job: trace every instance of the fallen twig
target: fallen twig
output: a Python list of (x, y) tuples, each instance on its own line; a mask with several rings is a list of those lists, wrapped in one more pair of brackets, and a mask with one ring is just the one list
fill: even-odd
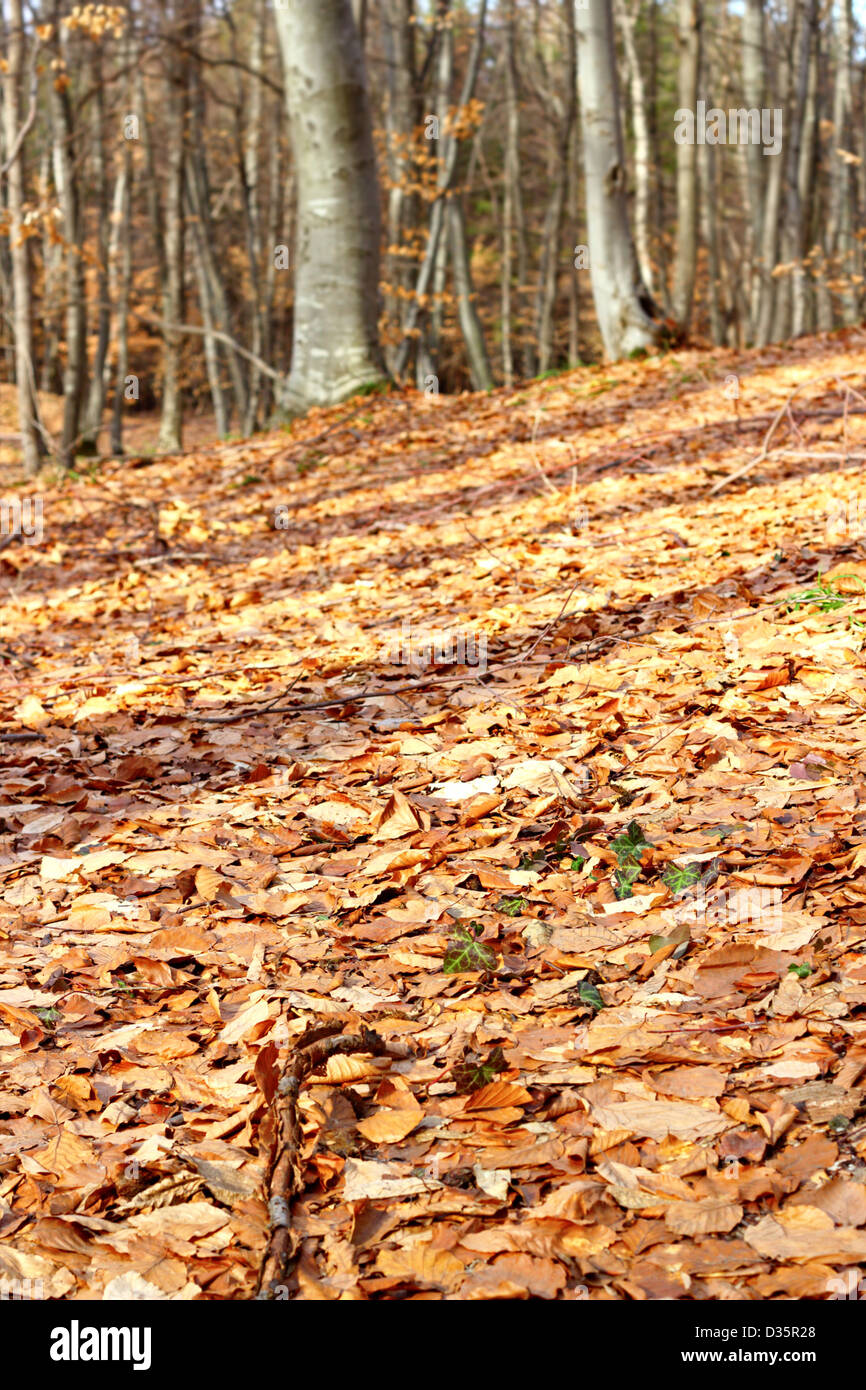
[[(834, 380), (839, 387), (842, 379), (850, 375), (860, 375), (859, 371), (841, 374), (834, 372), (802, 382), (791, 390), (775, 414), (766, 433), (760, 452), (740, 468), (714, 484), (709, 490), (709, 496), (713, 496), (733, 482), (745, 476), (767, 459), (770, 443), (781, 420), (786, 414), (790, 415), (790, 403), (805, 387), (817, 385), (824, 381)], [(844, 414), (847, 423), (847, 396), (846, 396)]]
[(396, 1055), (378, 1034), (363, 1027), (359, 1034), (322, 1037), (323, 1030), (315, 1030), (301, 1038), (296, 1044), (290, 1061), (270, 1100), (282, 1100), (277, 1116), (277, 1131), (267, 1184), (267, 1192), (271, 1232), (259, 1275), (256, 1300), (272, 1301), (284, 1290), (289, 1264), (296, 1251), (296, 1242), (291, 1231), (291, 1200), (303, 1189), (303, 1175), (300, 1151), (302, 1138), (298, 1109), (298, 1101), (302, 1087), (311, 1074), (323, 1068), (331, 1056), (364, 1053), (375, 1056)]

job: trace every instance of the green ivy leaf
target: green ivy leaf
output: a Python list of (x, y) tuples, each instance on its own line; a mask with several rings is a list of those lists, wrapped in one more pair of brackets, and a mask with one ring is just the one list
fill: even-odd
[(459, 1093), (471, 1093), (490, 1083), (498, 1073), (505, 1071), (508, 1067), (501, 1046), (496, 1046), (484, 1060), (471, 1055), (465, 1058), (453, 1068), (452, 1075)]
[(496, 909), (508, 916), (513, 917), (517, 917), (523, 913), (527, 905), (527, 900), (521, 897), (518, 896), (514, 897), (504, 897), (499, 900), (496, 905)]
[(458, 927), (442, 961), (444, 973), (464, 973), (482, 971), (492, 971), (496, 965), (496, 956), (492, 948), (479, 941), (483, 929), (477, 922), (471, 922), (468, 927)]
[(617, 869), (614, 874), (614, 890), (617, 900), (623, 900), (632, 896), (632, 885), (640, 873), (640, 864), (633, 864)]
[(662, 875), (662, 881), (675, 895), (683, 892), (701, 878), (701, 869), (699, 865), (691, 863), (683, 866), (670, 864)]
[(616, 855), (618, 863), (621, 868), (626, 865), (639, 864), (643, 851), (650, 848), (650, 844), (646, 839), (642, 829), (637, 821), (631, 821), (623, 833), (611, 842), (610, 847)]
[(596, 986), (586, 981), (579, 983), (578, 990), (578, 994), (582, 1002), (590, 1006), (595, 1010), (600, 1010), (605, 1007), (604, 1002)]
[(791, 963), (788, 968), (789, 973), (796, 975), (800, 979), (804, 979), (813, 973), (812, 968), (806, 964), (801, 964)]

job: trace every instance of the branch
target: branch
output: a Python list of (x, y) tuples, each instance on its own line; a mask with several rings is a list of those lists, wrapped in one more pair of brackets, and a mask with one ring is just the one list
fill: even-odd
[(325, 1066), (329, 1058), (336, 1055), (367, 1053), (374, 1056), (407, 1055), (403, 1047), (390, 1048), (378, 1034), (362, 1026), (361, 1033), (329, 1037), (330, 1027), (310, 1031), (297, 1041), (289, 1065), (277, 1085), (273, 1072), (262, 1077), (262, 1087), (269, 1103), (279, 1097), (284, 1099), (277, 1118), (277, 1135), (267, 1183), (267, 1192), (271, 1232), (259, 1275), (256, 1297), (258, 1301), (273, 1301), (284, 1282), (297, 1245), (291, 1230), (291, 1201), (303, 1188), (303, 1173), (301, 1155), (302, 1136), (298, 1110), (299, 1093), (308, 1077)]
[(37, 112), (38, 82), (38, 76), (36, 68), (36, 61), (38, 52), (41, 47), (41, 40), (37, 37), (31, 52), (30, 63), (31, 67), (30, 80), (29, 110), (25, 121), (17, 135), (11, 151), (5, 162), (0, 168), (0, 179), (5, 178), (15, 163), (19, 156), (25, 140), (35, 120)]
[(283, 374), (274, 369), (262, 359), (244, 347), (223, 331), (198, 325), (173, 323), (147, 314), (133, 311), (135, 317), (142, 321), (153, 325), (165, 331), (212, 338), (223, 343), (240, 356), (251, 362), (262, 372), (275, 380), (281, 380)]

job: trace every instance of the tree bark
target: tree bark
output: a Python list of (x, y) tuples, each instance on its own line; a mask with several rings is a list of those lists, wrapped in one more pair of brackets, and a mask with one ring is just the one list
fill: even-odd
[(24, 33), (21, 0), (11, 0), (9, 29), (3, 78), (3, 98), (6, 158), (12, 160), (7, 173), (7, 189), (11, 262), (12, 302), (17, 400), (24, 470), (30, 477), (38, 472), (42, 459), (42, 447), (35, 390), (31, 309), (31, 275), (28, 243), (24, 236), (23, 143), (18, 143), (20, 129), (19, 96), (24, 54)]
[(628, 220), (624, 158), (611, 7), (605, 3), (576, 10), (578, 59), (591, 276), (596, 313), (607, 357), (615, 359), (654, 345), (660, 333), (656, 307), (642, 280)]
[[(697, 145), (691, 142), (677, 144), (677, 241), (672, 293), (673, 316), (683, 330), (687, 329), (691, 317), (697, 266), (698, 215), (697, 180)], [(678, 0), (678, 105), (681, 110), (696, 111), (698, 78), (701, 50), (701, 15), (700, 0)]]
[[(165, 60), (165, 91), (167, 114), (167, 170), (163, 228), (164, 264), (162, 315), (165, 324), (180, 324), (185, 319), (185, 218), (184, 201), (189, 99), (189, 45), (198, 28), (198, 0), (177, 0), (170, 18), (174, 28), (166, 36), (168, 50)], [(163, 328), (162, 401), (158, 449), (166, 454), (182, 450), (183, 400), (181, 377), (182, 337), (175, 329)], [(173, 35), (179, 42), (172, 45)]]
[(86, 386), (87, 361), (85, 284), (82, 240), (83, 236), (78, 159), (79, 148), (69, 88), (70, 58), (68, 47), (69, 40), (60, 29), (56, 42), (55, 57), (58, 66), (51, 84), (51, 109), (54, 174), (61, 214), (64, 241), (66, 357), (63, 372), (64, 413), (60, 447), (60, 462), (63, 467), (71, 468), (80, 442), (79, 433)]
[[(758, 145), (749, 143), (745, 148), (750, 226), (751, 277), (750, 296), (750, 318), (747, 330), (749, 341), (755, 337), (766, 274), (761, 261), (763, 242), (763, 226), (767, 159)], [(764, 0), (745, 0), (742, 30), (742, 65), (745, 107), (762, 110), (765, 100), (765, 55)]]
[(654, 294), (654, 279), (650, 246), (650, 194), (653, 163), (651, 157), (650, 136), (645, 85), (635, 42), (635, 26), (639, 10), (631, 10), (625, 0), (616, 0), (615, 9), (622, 36), (629, 78), (635, 147), (635, 242), (642, 278), (649, 292)]
[(379, 199), (371, 123), (361, 45), (349, 0), (294, 0), (290, 8), (277, 7), (275, 16), (282, 55), (297, 177), (298, 213), (292, 362), (289, 378), (281, 393), (281, 406), (289, 410), (339, 401), (385, 376), (378, 339)]

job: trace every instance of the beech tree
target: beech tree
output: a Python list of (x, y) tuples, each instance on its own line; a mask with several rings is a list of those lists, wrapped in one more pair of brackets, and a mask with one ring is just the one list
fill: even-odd
[[(78, 453), (119, 451), (137, 415), (153, 412), (165, 453), (182, 447), (184, 414), (196, 410), (217, 434), (253, 432), (278, 404), (296, 410), (341, 399), (387, 375), (428, 392), (486, 388), (653, 345), (674, 326), (696, 344), (760, 345), (861, 321), (866, 303), (866, 83), (863, 79), (864, 16), (852, 0), (586, 0), (167, 0), (0, 2), (5, 64), (0, 76), (0, 374), (15, 388), (25, 467), (35, 471), (44, 454), (71, 467)], [(39, 410), (37, 391), (64, 398)]]
[(38, 472), (42, 453), (35, 394), (29, 245), (24, 235), (23, 216), (23, 150), (25, 130), (20, 121), (20, 87), (23, 73), (24, 43), (22, 8), (20, 0), (10, 0), (9, 30), (6, 36), (6, 58), (3, 75), (4, 155), (2, 172), (7, 182), (7, 198), (11, 259), (12, 323), (15, 347), (14, 360), (18, 410), (24, 468), (29, 475)]
[(276, 6), (275, 15), (282, 54), (297, 185), (297, 233), (291, 371), (279, 397), (283, 408), (296, 409), (338, 401), (385, 376), (378, 338), (379, 244), (380, 232), (379, 195), (363, 54), (350, 0), (293, 0)]
[(658, 340), (659, 326), (656, 307), (642, 279), (629, 223), (626, 190), (626, 169), (621, 127), (616, 57), (611, 5), (594, 4), (576, 9), (578, 62), (591, 280), (599, 328), (608, 358), (617, 358), (651, 346)]

